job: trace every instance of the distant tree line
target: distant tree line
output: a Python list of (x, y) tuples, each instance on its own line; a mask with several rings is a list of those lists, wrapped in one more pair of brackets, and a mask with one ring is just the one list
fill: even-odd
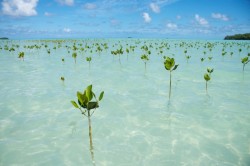
[(226, 40), (250, 40), (250, 33), (247, 33), (243, 34), (236, 34), (231, 36), (227, 36), (223, 39)]
[(0, 40), (8, 40), (8, 38), (6, 37), (0, 37)]

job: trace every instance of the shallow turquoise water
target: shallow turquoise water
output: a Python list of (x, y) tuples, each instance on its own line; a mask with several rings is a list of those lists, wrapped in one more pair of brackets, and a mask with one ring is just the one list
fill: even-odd
[[(59, 45), (53, 41), (16, 41), (1, 41), (0, 68), (0, 165), (93, 165), (90, 152), (87, 118), (82, 116), (71, 104), (70, 100), (76, 100), (76, 92), (84, 90), (89, 84), (93, 84), (93, 89), (98, 95), (101, 91), (105, 91), (104, 97), (91, 119), (93, 134), (94, 158), (96, 165), (146, 166), (187, 165), (221, 165), (225, 166), (236, 165), (250, 165), (250, 65), (246, 64), (244, 73), (242, 69), (241, 58), (245, 57), (250, 51), (250, 42), (222, 41), (210, 41), (122, 39), (87, 39), (85, 40), (66, 40), (61, 43), (62, 47), (55, 49), (52, 48)], [(71, 46), (75, 43), (79, 47), (79, 43), (91, 45), (100, 43), (108, 43), (109, 48), (99, 53), (90, 53), (90, 48), (82, 52), (77, 51), (78, 55), (75, 63), (71, 55), (73, 51), (67, 52), (66, 45)], [(168, 99), (169, 83), (169, 73), (163, 66), (163, 55), (174, 57), (179, 66), (172, 74), (172, 91), (171, 100)], [(120, 44), (125, 49), (131, 45), (136, 46), (135, 51), (128, 54), (128, 60), (124, 49), (120, 65), (118, 56), (114, 57), (109, 51), (119, 48)], [(152, 44), (150, 59), (145, 72), (144, 65), (140, 57), (143, 53), (140, 46)], [(207, 67), (214, 68), (211, 81), (208, 82), (208, 94), (206, 94), (204, 76)], [(12, 44), (20, 44), (19, 48), (12, 52), (3, 49), (5, 45), (12, 46)], [(43, 46), (39, 49), (29, 49), (22, 46), (35, 44)], [(163, 54), (158, 54), (162, 43), (168, 43), (169, 49), (163, 48)], [(25, 51), (24, 61), (17, 58), (20, 51)], [(208, 42), (215, 44), (211, 52), (205, 46)], [(86, 60), (86, 56), (92, 56), (91, 67)], [(187, 64), (184, 49), (191, 58)], [(223, 47), (228, 52), (224, 57), (221, 55)], [(200, 62), (200, 57), (206, 57), (205, 62)], [(65, 77), (64, 83), (60, 80), (61, 76)], [(214, 56), (210, 62), (207, 56)], [(43, 44), (47, 44), (49, 48), (45, 49)], [(50, 55), (46, 52), (51, 49)], [(234, 53), (230, 57), (230, 52)], [(184, 46), (180, 47), (181, 42)], [(241, 48), (242, 52), (237, 51)], [(60, 61), (64, 58), (65, 62)]]

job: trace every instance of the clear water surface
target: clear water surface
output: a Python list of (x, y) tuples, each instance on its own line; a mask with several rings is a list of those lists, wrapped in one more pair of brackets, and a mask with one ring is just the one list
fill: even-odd
[[(241, 41), (152, 40), (142, 39), (85, 39), (83, 40), (42, 40), (18, 40), (0, 41), (0, 114), (0, 165), (6, 166), (13, 165), (86, 165), (109, 166), (165, 166), (169, 165), (206, 166), (216, 165), (221, 166), (250, 166), (250, 64), (246, 65), (243, 73), (241, 59), (250, 53), (250, 43)], [(89, 143), (88, 122), (87, 118), (82, 116), (80, 112), (71, 105), (70, 100), (76, 100), (76, 92), (84, 90), (89, 84), (93, 84), (93, 91), (98, 94), (102, 91), (106, 91), (99, 107), (91, 118), (92, 122), (93, 144), (94, 158), (92, 162)], [(179, 66), (172, 74), (172, 90), (171, 99), (168, 98), (169, 88), (169, 73), (164, 67), (163, 55), (173, 57)], [(145, 53), (140, 47), (147, 45), (151, 53), (145, 70), (141, 55)], [(206, 93), (204, 76), (208, 67), (215, 69), (208, 84), (208, 93)], [(120, 56), (113, 56), (110, 52), (123, 46), (124, 54)], [(74, 43), (77, 48), (85, 48), (76, 50), (77, 54), (76, 63), (72, 57)], [(24, 60), (18, 58), (18, 54), (21, 50), (25, 53)], [(86, 56), (92, 56), (90, 67), (86, 60)], [(95, 49), (99, 46), (103, 49), (100, 53)], [(11, 47), (15, 47), (15, 51), (8, 51)], [(125, 53), (126, 47), (130, 50), (129, 54)], [(192, 56), (187, 62), (186, 55)], [(64, 82), (59, 79), (63, 76), (65, 78)], [(104, 49), (104, 43), (110, 48)], [(135, 46), (134, 51), (128, 47)], [(205, 57), (204, 63), (199, 59)], [(207, 60), (210, 55), (213, 60)], [(208, 45), (212, 46), (210, 51)], [(50, 49), (50, 54), (46, 51)]]

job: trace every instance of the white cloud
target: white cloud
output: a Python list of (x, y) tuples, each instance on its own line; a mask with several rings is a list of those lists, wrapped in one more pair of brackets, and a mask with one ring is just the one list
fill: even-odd
[(96, 9), (97, 5), (96, 7), (96, 4), (92, 3), (86, 3), (84, 6), (85, 9), (90, 10)]
[(208, 21), (205, 19), (201, 17), (197, 14), (195, 14), (195, 19), (200, 25), (204, 26), (208, 26)]
[(147, 23), (151, 22), (151, 18), (148, 13), (144, 12), (143, 15), (144, 21)]
[(67, 33), (70, 33), (71, 31), (71, 29), (69, 28), (64, 28), (63, 31)]
[(152, 11), (156, 13), (160, 13), (160, 7), (155, 3), (150, 3), (150, 7)]
[(177, 29), (179, 27), (175, 24), (173, 23), (169, 23), (165, 26), (167, 26), (167, 28), (172, 29)]
[(111, 19), (110, 22), (111, 25), (114, 26), (118, 26), (120, 23), (121, 22), (115, 19)]
[(2, 10), (3, 14), (13, 16), (17, 16), (15, 17), (22, 16), (32, 16), (37, 15), (37, 13), (35, 9), (37, 5), (38, 1), (39, 0), (3, 0), (2, 3)]
[(74, 0), (55, 0), (62, 5), (73, 6), (74, 4)]
[(44, 15), (49, 17), (50, 16), (54, 15), (53, 14), (48, 12), (45, 12)]
[(181, 17), (182, 16), (178, 15), (177, 14), (176, 19), (180, 20), (178, 19), (181, 19)]
[(212, 15), (212, 18), (219, 19), (224, 21), (228, 21), (229, 19), (226, 15), (219, 13), (212, 13), (211, 17)]

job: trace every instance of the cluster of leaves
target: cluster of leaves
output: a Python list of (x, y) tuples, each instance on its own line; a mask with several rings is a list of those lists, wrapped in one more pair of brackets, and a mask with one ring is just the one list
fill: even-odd
[(18, 57), (18, 58), (23, 59), (24, 62), (24, 52), (19, 52)]
[(90, 62), (92, 59), (91, 57), (86, 57), (86, 61)]
[(119, 63), (121, 64), (120, 58), (120, 54), (121, 55), (124, 53), (123, 48), (121, 45), (120, 48), (115, 51), (111, 51), (111, 54), (116, 55), (118, 55), (119, 57)]
[(86, 60), (89, 64), (89, 68), (90, 70), (90, 65), (92, 58), (93, 57), (86, 57)]
[(175, 65), (175, 59), (173, 58), (168, 57), (164, 56), (165, 61), (164, 62), (165, 69), (171, 72), (172, 72), (172, 71), (177, 69), (178, 65)]
[[(83, 93), (82, 93), (78, 91), (77, 94), (78, 102), (72, 101), (71, 102), (75, 108), (78, 108), (84, 116), (90, 117), (93, 113), (93, 111), (91, 115), (90, 113), (90, 110), (95, 109), (99, 107), (99, 101), (101, 101), (104, 95), (104, 91), (101, 92), (97, 101), (95, 93), (92, 90), (92, 85), (89, 85), (84, 91)], [(92, 99), (95, 99), (95, 101), (92, 101)], [(87, 112), (89, 114), (86, 114), (86, 110)]]

